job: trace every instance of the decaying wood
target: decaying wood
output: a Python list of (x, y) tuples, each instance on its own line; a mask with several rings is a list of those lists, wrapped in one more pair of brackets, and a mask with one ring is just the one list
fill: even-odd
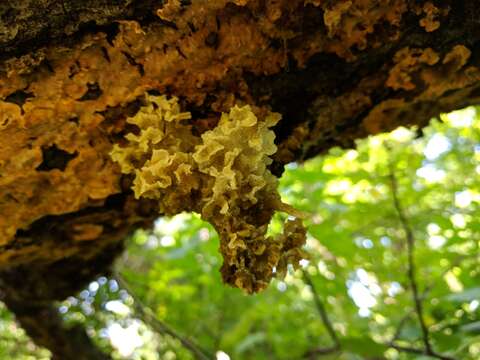
[(106, 272), (130, 232), (139, 227), (148, 227), (158, 214), (155, 202), (134, 199), (130, 189), (132, 179), (122, 174), (109, 156), (113, 144), (122, 142), (125, 134), (133, 129), (124, 120), (137, 112), (147, 92), (178, 97), (184, 109), (191, 112), (193, 129), (201, 133), (214, 127), (220, 115), (236, 104), (246, 104), (281, 113), (283, 118), (275, 128), (277, 149), (271, 171), (279, 176), (287, 162), (301, 161), (323, 153), (333, 146), (352, 147), (356, 139), (406, 125), (425, 126), (433, 115), (480, 102), (480, 1), (419, 1), (269, 0), (167, 1), (23, 0), (0, 3), (0, 267), (3, 297), (9, 302), (23, 294), (32, 302), (57, 300), (74, 293), (95, 275)]

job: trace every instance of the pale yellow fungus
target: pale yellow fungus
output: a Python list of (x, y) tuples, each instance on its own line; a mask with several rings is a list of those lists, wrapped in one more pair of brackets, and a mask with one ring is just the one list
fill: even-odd
[(305, 230), (299, 219), (287, 221), (284, 233), (274, 238), (266, 236), (267, 227), (276, 209), (300, 217), (301, 213), (281, 202), (277, 190), (278, 181), (268, 168), (277, 149), (274, 143), (275, 134), (271, 129), (281, 118), (280, 114), (270, 112), (260, 120), (250, 106), (234, 106), (228, 114), (224, 113), (216, 127), (200, 135), (194, 135), (188, 121), (192, 116), (187, 112), (181, 112), (177, 99), (146, 95), (146, 106), (126, 122), (136, 125), (140, 131), (136, 135), (131, 133), (126, 136), (128, 146), (115, 145), (111, 153), (112, 159), (120, 164), (122, 173), (135, 175), (132, 187), (136, 197), (158, 198), (160, 211), (165, 214), (172, 215), (185, 211), (195, 211), (212, 224), (219, 233), (221, 241), (221, 251), (224, 257), (222, 272), (225, 282), (243, 289), (250, 293), (264, 289), (274, 275), (284, 274), (289, 263), (296, 266), (304, 255), (301, 249), (305, 242)]

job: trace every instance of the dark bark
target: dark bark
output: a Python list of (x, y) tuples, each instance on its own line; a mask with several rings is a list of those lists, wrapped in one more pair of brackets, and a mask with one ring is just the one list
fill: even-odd
[[(216, 9), (210, 1), (201, 12), (194, 1), (181, 1), (178, 9), (156, 16), (164, 1), (23, 0), (0, 3), (0, 278), (4, 299), (35, 341), (67, 360), (81, 342), (88, 349), (91, 345), (83, 332), (73, 329), (64, 333), (56, 315), (49, 320), (44, 316), (53, 315), (52, 302), (73, 294), (96, 275), (107, 272), (112, 261), (122, 248), (123, 239), (136, 228), (149, 225), (158, 214), (154, 202), (134, 200), (130, 189), (131, 179), (120, 175), (108, 156), (112, 143), (119, 143), (130, 129), (124, 119), (134, 114), (142, 103), (144, 91), (178, 96), (185, 108), (199, 121), (192, 123), (198, 133), (210, 128), (219, 114), (237, 102), (267, 107), (282, 114), (284, 118), (275, 129), (278, 148), (271, 171), (279, 176), (287, 162), (304, 160), (322, 153), (334, 146), (352, 147), (356, 139), (404, 125), (425, 126), (432, 116), (480, 102), (480, 1), (432, 1), (433, 11), (425, 1), (394, 0), (387, 2), (374, 1), (361, 13), (336, 8), (337, 1), (310, 1), (250, 1), (243, 7), (241, 1), (222, 1)], [(7, 166), (11, 158), (25, 153), (23, 167)], [(67, 206), (63, 199), (78, 198), (78, 202)], [(104, 356), (92, 350), (92, 360)], [(109, 78), (101, 77), (110, 71), (114, 74)], [(116, 20), (136, 20), (127, 23)]]
[[(123, 242), (132, 228), (150, 225), (156, 213), (153, 206), (146, 202), (135, 203), (121, 195), (111, 197), (104, 208), (87, 209), (78, 213), (46, 217), (32, 224), (29, 230), (20, 232), (15, 240), (6, 251), (21, 253), (22, 249), (36, 243), (48, 244), (53, 242), (57, 247), (66, 249), (76, 246), (69, 238), (77, 225), (98, 223), (107, 228), (96, 248), (84, 243), (76, 256), (67, 256), (54, 262), (43, 261), (11, 266), (0, 271), (0, 298), (15, 315), (17, 320), (36, 344), (50, 350), (54, 359), (63, 360), (96, 360), (111, 359), (109, 355), (102, 353), (89, 338), (84, 328), (78, 324), (72, 327), (66, 327), (56, 307), (56, 303), (78, 292), (99, 275), (108, 275), (112, 263), (123, 250)], [(13, 263), (22, 261), (22, 256), (12, 258)], [(128, 221), (117, 221), (122, 218)]]
[(0, 6), (0, 54), (0, 60), (13, 56), (19, 56), (46, 45), (59, 44), (63, 46), (72, 44), (84, 34), (99, 31), (114, 32), (116, 27), (113, 23), (114, 20), (125, 20), (130, 19), (143, 22), (152, 20), (154, 15), (152, 9), (161, 6), (164, 0), (84, 0), (80, 1), (74, 0), (24, 0), (20, 1), (1, 1)]
[(52, 360), (107, 360), (112, 358), (109, 355), (102, 353), (90, 339), (82, 326), (78, 325), (68, 328), (64, 325), (56, 307), (52, 304), (48, 305), (32, 305), (29, 301), (15, 302), (7, 298), (5, 303), (11, 311), (15, 313), (16, 319), (26, 332), (36, 344), (52, 351)]

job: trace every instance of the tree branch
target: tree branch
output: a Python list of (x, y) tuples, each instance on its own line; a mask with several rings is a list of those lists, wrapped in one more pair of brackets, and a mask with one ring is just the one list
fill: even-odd
[[(394, 344), (394, 340), (390, 343), (390, 346), (402, 351), (415, 352), (420, 351), (424, 354), (440, 359), (453, 359), (439, 354), (434, 351), (430, 342), (430, 334), (424, 318), (422, 301), (426, 293), (420, 295), (416, 278), (416, 265), (414, 260), (415, 242), (415, 238), (413, 232), (399, 198), (398, 184), (393, 165), (390, 161), (388, 162), (389, 172), (388, 176), (390, 181), (390, 185), (394, 207), (402, 227), (405, 233), (407, 242), (407, 274), (411, 289), (412, 289), (412, 296), (414, 307), (422, 332), (422, 339), (424, 346), (423, 350), (412, 348), (401, 347)], [(398, 329), (394, 337), (395, 341), (398, 337), (400, 332)], [(407, 316), (400, 324), (399, 327), (403, 325), (407, 320)]]
[[(399, 339), (402, 330), (404, 326), (409, 318), (415, 311), (414, 309), (410, 309), (404, 316), (400, 321), (398, 325), (394, 335), (390, 341), (391, 345), (392, 344)], [(439, 278), (441, 278), (453, 268), (459, 265), (462, 261), (472, 257), (478, 257), (478, 255), (476, 254), (471, 256), (465, 255), (461, 255), (456, 258), (448, 268), (443, 271)], [(420, 300), (423, 301), (427, 297), (429, 293), (435, 286), (439, 279), (426, 286), (422, 293), (420, 295)]]
[(322, 348), (318, 348), (308, 351), (304, 354), (304, 358), (311, 358), (316, 355), (324, 355), (332, 353), (338, 351), (340, 348), (340, 343), (336, 333), (326, 311), (325, 307), (318, 293), (310, 276), (307, 271), (304, 270), (302, 271), (305, 283), (311, 288), (312, 293), (315, 305), (323, 324), (325, 327), (333, 343), (333, 346)]
[(407, 245), (407, 252), (408, 266), (407, 273), (412, 292), (415, 309), (420, 325), (426, 353), (429, 354), (433, 353), (429, 338), (429, 332), (424, 319), (422, 301), (421, 301), (416, 280), (416, 266), (414, 261), (415, 239), (410, 225), (406, 217), (398, 196), (398, 183), (394, 172), (393, 165), (389, 162), (389, 176), (394, 206), (403, 229), (406, 235)]
[(389, 346), (394, 349), (401, 352), (405, 352), (415, 354), (423, 355), (427, 355), (433, 358), (435, 358), (441, 360), (455, 360), (455, 358), (433, 352), (430, 354), (426, 354), (425, 350), (423, 349), (412, 347), (404, 346), (396, 344), (389, 344), (386, 346)]
[(144, 305), (142, 301), (138, 298), (121, 275), (116, 271), (114, 277), (120, 286), (124, 288), (134, 300), (134, 308), (141, 319), (159, 333), (170, 336), (179, 341), (182, 345), (184, 347), (192, 353), (197, 360), (209, 360), (216, 359), (215, 355), (204, 349), (187, 338), (179, 334), (168, 325), (157, 318), (148, 306)]

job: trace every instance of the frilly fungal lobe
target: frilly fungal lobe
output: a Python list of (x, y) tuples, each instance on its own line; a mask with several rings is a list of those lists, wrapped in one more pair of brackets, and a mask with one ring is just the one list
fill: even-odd
[(221, 270), (225, 282), (251, 293), (264, 289), (275, 275), (283, 275), (289, 263), (296, 266), (304, 255), (301, 249), (305, 242), (305, 230), (300, 219), (288, 220), (284, 227), (284, 233), (274, 238), (266, 235), (268, 225), (276, 209), (298, 216), (300, 214), (281, 202), (277, 189), (278, 179), (267, 169), (277, 148), (274, 143), (275, 134), (270, 128), (280, 120), (280, 114), (252, 109), (248, 104), (242, 107), (234, 106), (229, 113), (223, 113), (216, 127), (199, 135), (194, 135), (189, 121), (191, 117), (190, 113), (181, 111), (177, 98), (146, 95), (147, 104), (141, 108), (137, 114), (127, 119), (128, 123), (135, 125), (140, 129), (138, 134), (129, 133), (125, 138), (128, 142), (125, 146), (115, 145), (111, 153), (112, 159), (120, 165), (122, 173), (134, 175), (132, 188), (137, 198), (144, 197), (158, 200), (160, 211), (169, 216), (185, 211), (195, 211), (215, 227), (220, 236), (220, 248), (225, 261)]

